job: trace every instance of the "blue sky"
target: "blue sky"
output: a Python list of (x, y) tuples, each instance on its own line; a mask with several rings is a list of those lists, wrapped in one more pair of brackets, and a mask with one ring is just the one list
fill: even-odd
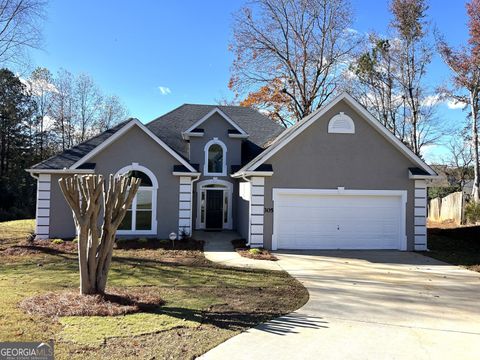
[[(46, 67), (55, 73), (61, 66), (74, 73), (85, 72), (91, 75), (105, 92), (120, 96), (127, 106), (131, 115), (146, 122), (184, 103), (213, 103), (222, 98), (231, 98), (232, 94), (227, 87), (232, 56), (228, 49), (231, 33), (232, 13), (246, 3), (242, 0), (128, 1), (96, 1), (90, 0), (76, 1), (50, 0), (47, 11), (47, 19), (44, 25), (44, 49), (32, 52), (32, 65)], [(462, 0), (431, 0), (429, 13), (431, 22), (443, 32), (450, 43), (457, 44), (464, 42), (467, 36), (465, 7)], [(352, 0), (356, 18), (352, 27), (362, 33), (370, 31), (385, 32), (390, 18), (386, 0)], [(433, 88), (448, 79), (448, 70), (436, 55), (429, 70), (429, 84)], [(441, 104), (438, 114), (443, 120), (458, 124), (464, 122), (465, 114), (460, 110), (453, 110)], [(432, 160), (442, 152), (442, 147), (433, 147), (425, 154)]]

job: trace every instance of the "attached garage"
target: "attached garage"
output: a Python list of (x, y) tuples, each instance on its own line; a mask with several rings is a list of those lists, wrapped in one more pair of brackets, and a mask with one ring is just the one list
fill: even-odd
[(273, 189), (273, 226), (272, 249), (391, 249), (406, 250), (405, 218), (407, 192), (391, 190), (346, 190), (339, 188), (338, 190), (308, 189)]

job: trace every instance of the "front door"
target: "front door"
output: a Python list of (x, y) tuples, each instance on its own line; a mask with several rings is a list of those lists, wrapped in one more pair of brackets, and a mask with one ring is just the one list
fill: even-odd
[(206, 221), (205, 225), (207, 229), (223, 229), (223, 202), (224, 194), (223, 190), (206, 190)]

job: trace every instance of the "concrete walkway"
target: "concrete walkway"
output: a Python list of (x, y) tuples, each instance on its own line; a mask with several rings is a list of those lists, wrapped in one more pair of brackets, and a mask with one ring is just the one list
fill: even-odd
[(310, 292), (310, 299), (306, 305), (293, 313), (268, 322), (234, 337), (203, 355), (201, 359), (250, 359), (436, 359), (480, 359), (480, 274), (442, 263), (415, 253), (389, 251), (302, 252), (278, 254), (280, 266), (304, 284)]
[(243, 257), (238, 254), (234, 249), (231, 241), (242, 237), (237, 233), (232, 231), (211, 232), (201, 231), (195, 231), (193, 237), (197, 240), (201, 240), (205, 241), (204, 252), (205, 257), (209, 260), (227, 266), (247, 268), (254, 268), (268, 270), (283, 270), (279, 267), (278, 262), (264, 260), (256, 260)]

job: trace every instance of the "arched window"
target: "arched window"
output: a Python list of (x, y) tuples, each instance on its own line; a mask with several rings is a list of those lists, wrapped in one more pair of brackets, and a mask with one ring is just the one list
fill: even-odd
[(226, 176), (226, 154), (227, 150), (225, 144), (216, 138), (214, 138), (205, 145), (205, 154), (204, 175), (217, 176)]
[(148, 169), (135, 163), (130, 166), (124, 167), (117, 172), (117, 176), (126, 173), (129, 177), (133, 177), (141, 179), (140, 187), (118, 230), (118, 235), (127, 234), (156, 234), (157, 229), (156, 212), (156, 204), (158, 183), (154, 174)]

